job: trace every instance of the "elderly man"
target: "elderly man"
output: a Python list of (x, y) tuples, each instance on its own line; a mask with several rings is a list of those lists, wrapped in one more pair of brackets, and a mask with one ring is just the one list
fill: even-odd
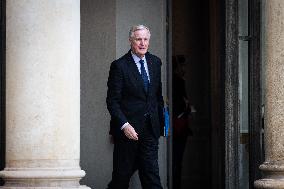
[(161, 189), (162, 187), (160, 182), (158, 162), (158, 140), (160, 136), (163, 119), (163, 101), (161, 85), (161, 60), (148, 52), (150, 37), (150, 30), (145, 26), (139, 25), (132, 27), (129, 33), (129, 39), (131, 50), (126, 54), (112, 63), (109, 72), (107, 98), (107, 107), (111, 115), (110, 132), (114, 139), (113, 168), (112, 179), (108, 186), (109, 189), (127, 189), (129, 186), (129, 181), (134, 172), (138, 170), (141, 183), (143, 189)]

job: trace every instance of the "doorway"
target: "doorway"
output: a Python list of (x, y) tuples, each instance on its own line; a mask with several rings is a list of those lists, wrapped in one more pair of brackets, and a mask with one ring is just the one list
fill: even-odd
[(194, 188), (211, 188), (211, 118), (210, 59), (210, 31), (209, 0), (204, 1), (186, 0), (173, 0), (172, 5), (172, 82), (173, 125), (173, 188), (177, 189)]
[[(241, 188), (252, 189), (254, 180), (260, 177), (260, 172), (258, 168), (263, 158), (262, 136), (261, 93), (260, 26), (260, 0), (227, 0), (209, 0), (200, 2), (189, 0), (172, 0), (172, 55), (173, 61), (183, 62), (185, 90), (194, 115), (189, 118), (188, 126), (192, 133), (187, 136), (185, 148), (181, 165), (181, 188), (212, 188), (217, 189), (228, 188), (237, 189)], [(172, 81), (173, 89), (179, 84)], [(174, 184), (173, 189), (177, 189)]]

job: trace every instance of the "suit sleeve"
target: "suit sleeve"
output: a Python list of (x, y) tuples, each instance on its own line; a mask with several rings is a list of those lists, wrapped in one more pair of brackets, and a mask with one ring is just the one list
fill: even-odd
[(127, 120), (124, 114), (121, 109), (120, 105), (122, 97), (124, 79), (123, 76), (122, 68), (118, 65), (116, 61), (113, 61), (111, 65), (109, 73), (109, 76), (107, 84), (108, 86), (107, 95), (107, 99), (106, 99), (108, 111), (109, 111), (112, 119), (117, 123), (119, 127), (122, 127), (127, 121)]
[(158, 106), (159, 116), (161, 129), (162, 131), (164, 124), (164, 118), (163, 111), (164, 103), (162, 93), (162, 89), (161, 74), (161, 66), (162, 64), (160, 58), (158, 62), (159, 63), (158, 66), (159, 64), (158, 70), (159, 70), (158, 72), (159, 84), (157, 92), (156, 96), (157, 94)]

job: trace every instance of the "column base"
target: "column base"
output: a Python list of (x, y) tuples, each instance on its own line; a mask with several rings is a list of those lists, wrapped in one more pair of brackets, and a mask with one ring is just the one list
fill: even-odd
[(284, 180), (283, 178), (281, 179), (263, 179), (255, 181), (254, 184), (255, 188), (266, 189), (284, 189)]
[(85, 176), (85, 172), (80, 169), (41, 169), (17, 169), (6, 169), (0, 172), (0, 176), (4, 179), (5, 185), (0, 188), (3, 189), (56, 189), (54, 188), (61, 189), (91, 189), (86, 186), (81, 186), (79, 183), (80, 179)]
[(276, 164), (271, 164), (266, 162), (260, 166), (260, 170), (263, 172), (264, 178), (256, 181), (254, 183), (255, 188), (266, 189), (284, 189), (284, 164), (274, 163)]

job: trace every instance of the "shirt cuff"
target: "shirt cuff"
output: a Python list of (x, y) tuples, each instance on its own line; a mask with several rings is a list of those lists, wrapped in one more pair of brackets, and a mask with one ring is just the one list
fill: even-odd
[(123, 125), (121, 128), (122, 131), (129, 123), (127, 122), (124, 124)]

